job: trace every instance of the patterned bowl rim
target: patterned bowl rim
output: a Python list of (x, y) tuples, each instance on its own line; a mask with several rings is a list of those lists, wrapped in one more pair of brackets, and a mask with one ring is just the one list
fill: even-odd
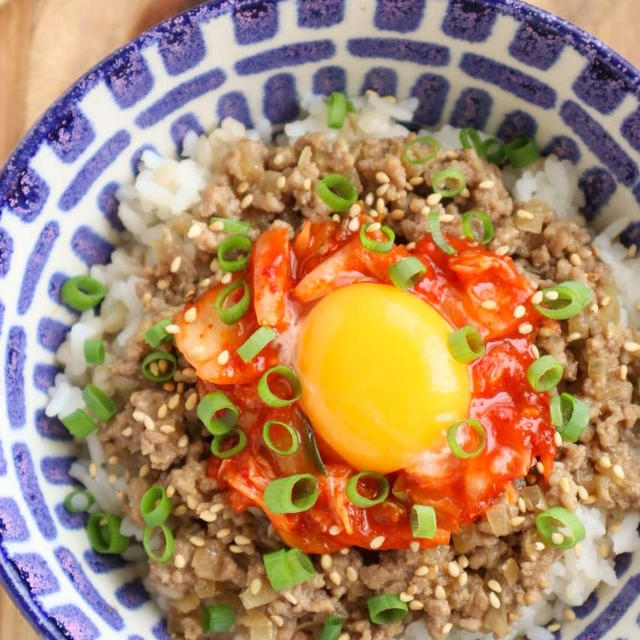
[[(159, 23), (105, 57), (70, 86), (44, 113), (23, 137), (0, 171), (0, 205), (6, 202), (16, 179), (26, 167), (37, 151), (43, 138), (48, 134), (68, 108), (78, 102), (101, 78), (108, 77), (120, 60), (121, 55), (131, 52), (138, 52), (158, 42), (164, 33), (174, 27), (210, 21), (234, 9), (234, 0), (210, 0)], [(640, 92), (640, 70), (615, 50), (596, 37), (564, 19), (545, 10), (531, 5), (521, 0), (474, 0), (478, 3), (497, 10), (500, 14), (510, 16), (520, 22), (528, 20), (556, 31), (568, 39), (568, 43), (584, 56), (601, 60), (618, 70)], [(0, 582), (26, 620), (41, 637), (47, 640), (59, 640), (61, 636), (48, 614), (32, 599), (27, 597), (28, 588), (0, 545)], [(281, 0), (268, 0), (276, 3)]]

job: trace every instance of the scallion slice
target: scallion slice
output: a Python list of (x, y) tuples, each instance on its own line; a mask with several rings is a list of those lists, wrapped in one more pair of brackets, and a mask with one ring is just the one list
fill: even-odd
[(555, 286), (542, 290), (543, 296), (543, 302), (534, 305), (537, 311), (547, 318), (559, 320), (563, 320), (571, 318), (577, 315), (587, 306), (593, 301), (593, 292), (589, 287), (578, 281), (565, 281)]
[(104, 341), (99, 339), (85, 339), (83, 346), (83, 351), (86, 362), (93, 365), (100, 365), (104, 363), (106, 354)]
[(358, 194), (356, 189), (350, 181), (344, 176), (337, 174), (328, 174), (316, 184), (316, 193), (321, 200), (332, 210), (340, 213), (346, 210), (357, 200)]
[(154, 351), (149, 354), (143, 359), (141, 367), (142, 374), (148, 379), (154, 382), (164, 382), (170, 380), (173, 376), (177, 367), (177, 359), (173, 354), (163, 351)]
[[(348, 500), (360, 508), (368, 508), (384, 502), (388, 496), (389, 492), (389, 482), (387, 478), (381, 474), (373, 471), (362, 471), (349, 478), (346, 487), (346, 493)], [(375, 496), (371, 498), (361, 493), (359, 485), (360, 482), (375, 484)]]
[[(299, 378), (293, 369), (283, 365), (279, 365), (271, 368), (263, 374), (258, 383), (257, 388), (258, 395), (264, 403), (271, 407), (276, 408), (288, 406), (299, 400), (302, 392), (302, 387)], [(269, 377), (272, 375), (279, 376), (287, 381), (291, 389), (291, 398), (283, 398), (275, 394), (271, 389), (269, 383)]]
[(106, 394), (94, 384), (88, 384), (82, 392), (83, 399), (87, 407), (98, 420), (105, 422), (111, 419), (118, 412), (115, 404), (107, 394)]
[(374, 624), (390, 624), (404, 618), (408, 611), (408, 605), (397, 596), (390, 594), (381, 594), (369, 598), (367, 601), (370, 619)]
[(209, 635), (228, 632), (232, 629), (235, 623), (235, 616), (230, 606), (226, 604), (216, 604), (208, 606), (203, 606), (201, 610), (201, 621), (203, 633)]
[[(405, 145), (403, 152), (403, 158), (407, 163), (415, 165), (423, 164), (435, 158), (441, 147), (440, 143), (435, 138), (431, 137), (421, 136), (422, 137), (417, 137)], [(423, 155), (415, 155), (417, 145), (428, 147), (428, 151)]]
[(317, 640), (336, 640), (341, 634), (343, 623), (343, 619), (335, 616), (330, 616), (325, 622), (325, 623)]
[(140, 513), (146, 525), (153, 527), (161, 525), (168, 519), (171, 514), (171, 502), (164, 487), (156, 484), (151, 486), (142, 496), (139, 507)]
[(435, 537), (437, 530), (436, 514), (434, 508), (428, 505), (424, 505), (414, 504), (411, 509), (410, 516), (410, 523), (412, 534), (414, 538), (422, 538), (431, 539)]
[[(227, 459), (233, 457), (243, 451), (247, 445), (248, 441), (245, 433), (242, 429), (234, 428), (226, 432), (214, 436), (210, 448), (213, 455), (221, 459)], [(229, 445), (235, 440), (235, 444)]]
[(63, 503), (66, 510), (71, 513), (76, 514), (87, 512), (92, 507), (95, 502), (93, 494), (86, 490), (75, 490), (67, 495)]
[(526, 375), (530, 385), (534, 391), (541, 392), (546, 392), (554, 388), (562, 379), (564, 370), (560, 362), (550, 355), (544, 355), (537, 359), (528, 367)]
[(538, 159), (540, 155), (535, 142), (533, 138), (527, 136), (516, 139), (505, 146), (506, 156), (513, 168), (518, 169), (526, 167), (532, 164)]
[(240, 220), (229, 219), (220, 217), (212, 216), (209, 222), (210, 227), (219, 223), (225, 233), (237, 235), (246, 235), (250, 232), (252, 228), (250, 224)]
[(235, 404), (229, 399), (227, 395), (220, 391), (214, 391), (203, 396), (198, 405), (196, 412), (198, 417), (209, 433), (215, 436), (225, 433), (237, 425), (239, 415), (239, 411)]
[(318, 481), (312, 474), (302, 473), (274, 480), (267, 485), (263, 497), (266, 508), (273, 513), (282, 514), (298, 513), (306, 511), (314, 506), (319, 496)]
[[(226, 286), (220, 291), (215, 300), (215, 308), (221, 320), (226, 324), (233, 324), (239, 321), (245, 315), (249, 308), (250, 304), (250, 296), (249, 287), (246, 281), (241, 279), (233, 282)], [(236, 302), (227, 307), (225, 305), (230, 296), (242, 287), (243, 292), (242, 297)]]
[(486, 347), (479, 332), (472, 325), (467, 325), (448, 335), (448, 347), (451, 354), (457, 361), (464, 363), (468, 363), (483, 356), (486, 351)]
[(78, 409), (65, 417), (61, 418), (61, 422), (74, 437), (81, 439), (98, 429), (97, 423), (82, 409)]
[(441, 230), (440, 217), (440, 212), (436, 210), (429, 211), (428, 220), (429, 230), (436, 245), (444, 252), (450, 255), (456, 255), (457, 251), (446, 239)]
[(144, 336), (145, 341), (153, 348), (156, 348), (165, 342), (171, 340), (172, 335), (166, 332), (166, 327), (171, 323), (171, 319), (163, 319), (158, 322), (145, 331)]
[(121, 518), (113, 514), (101, 512), (89, 514), (86, 530), (90, 545), (97, 552), (103, 554), (120, 554), (126, 550), (130, 544), (130, 538), (120, 534)]
[(388, 276), (392, 283), (400, 290), (406, 290), (417, 284), (426, 273), (426, 267), (418, 258), (411, 256), (400, 260), (390, 265), (388, 269)]
[(355, 112), (353, 104), (348, 100), (343, 92), (336, 92), (338, 91), (332, 93), (330, 97), (326, 99), (327, 109), (327, 124), (330, 128), (339, 129), (343, 127), (347, 112)]
[(471, 127), (460, 130), (460, 142), (463, 149), (475, 149), (477, 154), (481, 157), (483, 157), (483, 143), (477, 130)]
[(288, 550), (283, 549), (273, 552), (267, 553), (263, 555), (263, 562), (268, 579), (274, 591), (281, 591), (290, 589), (294, 586), (302, 583), (316, 575), (310, 558), (297, 548), (293, 548)]
[[(450, 426), (447, 433), (447, 440), (450, 448), (454, 456), (463, 459), (468, 459), (476, 457), (481, 454), (484, 449), (486, 438), (485, 429), (478, 419), (468, 418), (465, 420), (459, 421)], [(472, 451), (468, 451), (462, 448), (457, 439), (458, 431), (465, 425), (470, 427), (476, 434), (479, 440), (478, 445)]]
[(106, 294), (106, 288), (98, 281), (88, 276), (81, 275), (67, 279), (62, 286), (61, 291), (61, 296), (64, 303), (78, 311), (85, 311), (98, 305), (104, 298)]
[(577, 398), (571, 394), (565, 392), (558, 396), (554, 396), (550, 402), (550, 409), (551, 421), (562, 438), (565, 441), (574, 443), (578, 441), (582, 433), (589, 423), (590, 415), (590, 410), (589, 405)]
[[(468, 211), (463, 214), (461, 221), (462, 231), (465, 237), (472, 241), (480, 243), (484, 245), (488, 244), (493, 239), (494, 233), (494, 226), (489, 216), (485, 213), (481, 211)], [(480, 235), (477, 235), (474, 230), (474, 221), (478, 221), (482, 226), (482, 231)]]
[[(169, 527), (164, 523), (157, 526), (153, 526), (147, 525), (144, 530), (142, 544), (147, 555), (152, 562), (159, 564), (166, 564), (173, 557), (175, 542), (173, 533)], [(162, 535), (162, 539), (160, 547), (161, 552), (157, 552), (154, 548), (155, 537), (158, 531)]]
[(585, 539), (585, 528), (582, 522), (575, 514), (563, 507), (555, 506), (538, 514), (535, 521), (537, 529), (541, 537), (551, 546), (560, 549), (569, 549)]
[(248, 363), (260, 353), (267, 345), (277, 337), (277, 333), (273, 328), (265, 326), (260, 326), (236, 351), (236, 352), (243, 362)]
[(367, 250), (376, 253), (388, 253), (393, 248), (395, 237), (395, 232), (389, 227), (383, 224), (380, 228), (380, 232), (384, 234), (387, 239), (383, 241), (374, 240), (368, 236), (367, 231), (373, 224), (378, 224), (380, 223), (368, 222), (360, 227), (359, 235), (362, 246)]
[(482, 155), (491, 163), (498, 165), (500, 165), (504, 163), (506, 156), (506, 152), (505, 145), (495, 138), (489, 138), (482, 143)]
[(459, 170), (449, 168), (441, 171), (435, 174), (432, 179), (432, 188), (435, 193), (439, 193), (445, 198), (454, 197), (460, 194), (466, 187), (466, 180), (463, 174)]
[[(228, 237), (219, 245), (217, 252), (218, 262), (221, 269), (230, 272), (236, 272), (244, 270), (248, 264), (252, 243), (248, 236), (240, 234), (236, 234)], [(230, 257), (235, 253), (241, 253), (240, 257)]]
[[(263, 427), (263, 432), (262, 436), (266, 446), (272, 451), (280, 455), (287, 456), (291, 455), (297, 452), (300, 444), (300, 439), (298, 433), (290, 424), (275, 420), (268, 420)], [(286, 431), (290, 441), (290, 445), (284, 449), (279, 448), (273, 441), (271, 434), (272, 427), (281, 427)]]

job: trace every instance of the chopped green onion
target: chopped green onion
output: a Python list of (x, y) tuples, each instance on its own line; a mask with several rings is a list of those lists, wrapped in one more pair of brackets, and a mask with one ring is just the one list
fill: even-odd
[[(450, 426), (447, 435), (447, 440), (450, 448), (454, 456), (463, 459), (468, 459), (476, 457), (481, 454), (485, 446), (486, 436), (484, 426), (476, 419), (468, 418), (465, 420), (459, 421)], [(477, 447), (471, 451), (464, 450), (457, 440), (458, 430), (464, 425), (468, 425), (477, 435), (479, 439), (479, 443)]]
[(79, 438), (84, 438), (99, 428), (97, 424), (83, 409), (78, 409), (65, 417), (61, 418), (61, 422), (74, 437)]
[(505, 145), (505, 149), (507, 158), (513, 168), (520, 169), (528, 166), (532, 164), (538, 159), (540, 155), (535, 142), (533, 138), (529, 137), (521, 137)]
[(562, 438), (565, 441), (574, 443), (578, 441), (582, 433), (589, 423), (590, 415), (590, 410), (589, 405), (568, 393), (562, 393), (561, 395), (553, 397), (550, 402), (550, 407), (551, 421)]
[(154, 382), (165, 382), (172, 378), (177, 368), (177, 359), (173, 354), (163, 351), (154, 351), (147, 355), (142, 362), (141, 369), (144, 376), (148, 379)]
[(315, 571), (309, 557), (297, 548), (293, 548), (288, 550), (283, 549), (273, 552), (267, 553), (263, 555), (263, 561), (266, 573), (270, 583), (274, 591), (280, 591), (287, 590), (298, 584), (302, 583), (311, 578), (315, 575)]
[(342, 629), (343, 625), (343, 619), (335, 616), (330, 616), (326, 621), (318, 638), (318, 640), (336, 640), (341, 634)]
[(490, 138), (482, 143), (482, 156), (486, 158), (491, 163), (498, 165), (504, 163), (506, 156), (506, 149), (504, 144), (495, 138)]
[[(280, 365), (271, 368), (263, 374), (258, 383), (257, 388), (258, 394), (262, 401), (269, 406), (276, 408), (289, 406), (300, 399), (302, 389), (301, 384), (297, 375), (294, 370), (286, 366)], [(289, 384), (291, 388), (292, 394), (290, 398), (283, 398), (275, 394), (271, 389), (269, 385), (269, 375), (276, 375), (285, 379)]]
[(556, 387), (563, 377), (564, 370), (561, 364), (551, 355), (544, 355), (536, 360), (528, 367), (526, 375), (530, 385), (534, 391), (541, 392), (546, 392)]
[(103, 391), (93, 384), (88, 384), (82, 392), (83, 399), (87, 407), (98, 420), (105, 422), (111, 419), (118, 412), (115, 403)]
[[(434, 137), (417, 137), (405, 145), (403, 152), (403, 157), (407, 163), (416, 165), (425, 163), (433, 159), (441, 148), (440, 144)], [(425, 155), (421, 156), (410, 155), (410, 151), (415, 151), (414, 148), (417, 145), (426, 145), (430, 148)]]
[(146, 525), (153, 527), (161, 525), (168, 519), (171, 514), (171, 502), (164, 487), (156, 484), (151, 486), (144, 494), (141, 499), (140, 506), (140, 513)]
[(266, 508), (273, 513), (280, 514), (288, 514), (306, 511), (314, 506), (319, 496), (318, 481), (312, 474), (302, 473), (274, 480), (267, 485), (263, 497)]
[(225, 233), (237, 235), (246, 235), (250, 232), (252, 228), (250, 224), (240, 220), (236, 220), (213, 216), (209, 220), (209, 226), (220, 226)]
[(436, 514), (434, 508), (428, 505), (413, 504), (410, 514), (410, 522), (413, 538), (422, 538), (431, 539), (435, 537), (437, 529)]
[[(166, 564), (173, 557), (175, 542), (173, 533), (169, 527), (164, 523), (157, 526), (153, 526), (147, 525), (144, 530), (142, 544), (147, 555), (152, 562), (159, 564)], [(161, 553), (157, 553), (152, 546), (152, 539), (158, 529), (163, 536), (162, 545), (163, 549)]]
[(121, 518), (111, 513), (97, 512), (89, 515), (86, 530), (90, 545), (97, 552), (103, 554), (121, 554), (130, 546), (130, 538), (120, 534)]
[(543, 303), (534, 304), (535, 309), (544, 316), (552, 319), (563, 320), (571, 318), (577, 315), (587, 306), (593, 301), (593, 293), (591, 289), (579, 281), (565, 281), (555, 286), (542, 290), (543, 296)]
[(327, 108), (327, 124), (330, 128), (339, 129), (343, 127), (347, 112), (351, 112), (356, 111), (352, 103), (348, 100), (343, 92), (333, 92), (330, 97), (326, 100)]
[(442, 232), (440, 222), (440, 212), (436, 210), (433, 210), (429, 212), (428, 218), (429, 230), (436, 245), (444, 252), (450, 255), (457, 255), (457, 250), (447, 241)]
[(417, 258), (412, 256), (403, 259), (390, 265), (388, 269), (388, 275), (393, 284), (400, 290), (406, 290), (418, 283), (426, 273), (426, 266)]
[(163, 319), (158, 322), (145, 331), (144, 336), (145, 341), (153, 348), (157, 348), (164, 342), (171, 340), (172, 335), (166, 332), (166, 327), (171, 323), (171, 319)]
[[(280, 455), (288, 456), (296, 453), (299, 447), (300, 441), (299, 435), (291, 425), (284, 422), (273, 420), (268, 420), (263, 427), (263, 439), (267, 447), (272, 451)], [(290, 446), (284, 449), (281, 449), (276, 446), (271, 436), (271, 429), (276, 425), (285, 429), (290, 439)]]
[(203, 633), (206, 635), (229, 632), (235, 624), (235, 616), (230, 606), (226, 604), (214, 604), (216, 605), (203, 606), (201, 610), (201, 621)]
[(357, 190), (347, 178), (338, 174), (328, 174), (316, 184), (316, 194), (332, 211), (343, 212), (349, 208), (357, 199), (358, 195)]
[(486, 347), (480, 334), (472, 325), (467, 325), (458, 330), (449, 334), (447, 342), (450, 353), (457, 361), (464, 363), (468, 363), (483, 356), (486, 351)]
[[(436, 173), (432, 178), (432, 188), (435, 193), (439, 193), (445, 198), (454, 197), (460, 194), (466, 187), (466, 181), (464, 176), (459, 170), (448, 168)], [(451, 182), (454, 182), (453, 186), (449, 186)]]
[(470, 128), (465, 128), (460, 131), (460, 140), (461, 144), (464, 149), (475, 149), (478, 156), (483, 157), (483, 153), (484, 153), (482, 141), (478, 132), (476, 129), (469, 127)]
[[(236, 272), (244, 270), (248, 264), (252, 243), (249, 237), (245, 235), (238, 234), (227, 237), (219, 246), (217, 252), (218, 262), (222, 270), (230, 272)], [(235, 252), (240, 252), (242, 255), (236, 258), (229, 257)]]
[[(373, 471), (362, 471), (349, 478), (346, 487), (346, 494), (349, 501), (359, 507), (368, 508), (384, 502), (388, 496), (389, 492), (389, 482), (387, 478), (381, 474)], [(365, 482), (370, 481), (375, 484), (375, 497), (371, 498), (362, 494), (358, 486), (361, 481)]]
[(106, 288), (98, 281), (88, 276), (81, 275), (67, 279), (62, 286), (61, 291), (61, 296), (64, 303), (78, 311), (85, 311), (94, 307), (100, 303), (104, 298), (106, 294)]
[[(249, 287), (246, 281), (241, 279), (233, 282), (223, 288), (216, 297), (215, 306), (221, 320), (227, 324), (233, 324), (239, 321), (245, 315), (249, 308), (250, 304), (250, 298)], [(230, 306), (224, 306), (230, 295), (240, 288), (243, 288), (243, 295), (238, 301)]]
[(75, 490), (67, 495), (63, 503), (66, 510), (71, 513), (76, 514), (86, 512), (92, 507), (95, 502), (93, 494), (86, 490)]
[(257, 329), (237, 350), (236, 352), (243, 361), (243, 362), (248, 363), (260, 353), (268, 344), (276, 338), (277, 333), (272, 327), (262, 326)]
[[(221, 434), (215, 435), (211, 443), (211, 453), (215, 456), (222, 459), (227, 459), (233, 457), (243, 451), (247, 445), (247, 437), (244, 430), (235, 428)], [(227, 448), (229, 441), (237, 440), (235, 444)]]
[[(536, 527), (541, 537), (551, 546), (560, 549), (568, 549), (572, 548), (585, 539), (585, 527), (578, 517), (570, 511), (562, 507), (556, 506), (540, 513), (536, 517)], [(568, 535), (558, 530), (561, 529), (568, 531)]]
[(327, 476), (329, 474), (320, 454), (317, 444), (314, 431), (310, 423), (304, 414), (301, 414), (301, 420), (303, 425), (302, 440), (305, 448), (315, 467), (320, 474)]
[(97, 339), (85, 339), (83, 347), (83, 351), (85, 359), (88, 364), (100, 365), (104, 363), (105, 359), (105, 346), (104, 341)]
[[(481, 211), (468, 211), (463, 214), (461, 219), (462, 231), (465, 237), (472, 241), (480, 243), (484, 245), (488, 244), (493, 239), (494, 233), (494, 226), (489, 216), (485, 213)], [(479, 221), (482, 226), (482, 232), (480, 236), (476, 235), (473, 226), (474, 219)]]
[(367, 601), (367, 605), (369, 612), (370, 620), (375, 624), (390, 624), (404, 618), (408, 611), (408, 605), (397, 596), (390, 594), (383, 594), (370, 597)]
[[(239, 414), (239, 410), (227, 396), (222, 391), (215, 391), (207, 394), (200, 400), (196, 412), (198, 417), (208, 431), (214, 436), (224, 434), (237, 425)], [(224, 412), (221, 416), (216, 415), (221, 411)]]
[(393, 248), (395, 237), (394, 231), (386, 225), (380, 226), (380, 231), (386, 236), (387, 240), (385, 241), (378, 241), (374, 240), (367, 235), (367, 230), (374, 224), (378, 224), (380, 223), (369, 222), (360, 227), (359, 235), (362, 246), (367, 250), (376, 253), (387, 253)]

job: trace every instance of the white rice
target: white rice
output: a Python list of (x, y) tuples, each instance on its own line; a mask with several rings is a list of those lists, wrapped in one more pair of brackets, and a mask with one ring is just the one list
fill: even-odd
[[(112, 376), (109, 366), (139, 329), (144, 316), (143, 307), (136, 293), (137, 273), (141, 265), (154, 264), (167, 221), (181, 217), (201, 201), (203, 191), (214, 173), (223, 169), (223, 159), (239, 138), (246, 137), (270, 141), (273, 131), (268, 121), (260, 121), (255, 131), (247, 131), (240, 122), (227, 118), (208, 135), (186, 134), (183, 143), (183, 157), (179, 159), (162, 157), (149, 149), (142, 154), (139, 173), (134, 184), (122, 186), (118, 192), (120, 217), (127, 231), (123, 245), (114, 252), (110, 264), (92, 266), (91, 275), (109, 289), (98, 317), (93, 310), (83, 313), (56, 355), (64, 367), (64, 373), (57, 375), (46, 410), (46, 415), (63, 417), (84, 406), (80, 388), (92, 380), (108, 393), (130, 392), (132, 382)], [(551, 599), (522, 609), (522, 616), (505, 640), (524, 635), (529, 640), (553, 640), (553, 635), (543, 626), (553, 619), (558, 619), (564, 607), (580, 605), (600, 583), (616, 585), (613, 560), (602, 558), (597, 550), (603, 540), (611, 541), (615, 554), (640, 550), (640, 539), (636, 532), (640, 519), (637, 513), (626, 514), (618, 531), (607, 533), (604, 512), (596, 508), (580, 506), (576, 513), (585, 524), (587, 538), (581, 543), (582, 555), (578, 558), (572, 549), (550, 567), (551, 583), (545, 594)], [(516, 201), (538, 199), (549, 203), (561, 218), (577, 218), (585, 199), (578, 187), (578, 174), (570, 162), (550, 156), (524, 171), (504, 170), (504, 180)], [(405, 136), (409, 131), (401, 122), (409, 122), (418, 103), (416, 97), (398, 102), (370, 94), (352, 99), (358, 113), (350, 114), (340, 134), (351, 140), (374, 137)], [(630, 219), (621, 217), (593, 240), (603, 260), (610, 267), (626, 312), (622, 319), (638, 322), (640, 315), (635, 308), (634, 279), (640, 271), (640, 258), (626, 260), (626, 251), (617, 238)], [(95, 495), (97, 508), (119, 514), (121, 507), (115, 492), (128, 490), (122, 477), (112, 484), (108, 482), (104, 452), (96, 434), (86, 438), (88, 457), (81, 458), (71, 466), (70, 474)], [(331, 137), (339, 134), (326, 126), (326, 106), (323, 99), (306, 95), (301, 104), (307, 116), (286, 125), (277, 142), (288, 143), (309, 132), (324, 131)], [(104, 366), (94, 367), (90, 377), (83, 354), (83, 343), (86, 338), (103, 338), (109, 351)], [(432, 135), (446, 148), (459, 148), (459, 130), (446, 125), (436, 131), (422, 130), (419, 135)], [(405, 637), (409, 640), (431, 640), (424, 624), (419, 622), (408, 626)], [(449, 636), (450, 640), (490, 640), (491, 636), (455, 630)], [(143, 529), (124, 517), (121, 531), (141, 541)], [(145, 554), (140, 545), (133, 545), (124, 556), (131, 561), (144, 560)], [(156, 589), (154, 599), (165, 610), (170, 592), (164, 594)], [(284, 333), (280, 340), (284, 347), (289, 346), (294, 337)]]

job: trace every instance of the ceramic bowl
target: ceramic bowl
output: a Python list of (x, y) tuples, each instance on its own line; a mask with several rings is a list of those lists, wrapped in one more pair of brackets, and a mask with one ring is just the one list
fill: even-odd
[[(420, 101), (415, 120), (426, 127), (446, 123), (488, 130), (507, 140), (521, 134), (535, 135), (541, 147), (577, 164), (588, 203), (581, 213), (596, 226), (639, 207), (640, 187), (637, 152), (640, 148), (640, 72), (596, 39), (551, 15), (512, 0), (218, 0), (203, 5), (156, 27), (100, 63), (53, 105), (15, 151), (0, 177), (0, 577), (24, 614), (44, 639), (135, 640), (167, 637), (162, 618), (131, 571), (121, 560), (94, 554), (86, 542), (83, 516), (68, 514), (61, 504), (72, 483), (67, 472), (75, 451), (62, 424), (43, 415), (48, 389), (57, 371), (54, 355), (75, 317), (60, 301), (60, 286), (68, 274), (80, 273), (93, 263), (107, 262), (121, 230), (114, 193), (118, 185), (132, 179), (140, 152), (149, 145), (164, 153), (174, 153), (188, 130), (205, 131), (226, 115), (250, 125), (265, 117), (276, 125), (297, 117), (299, 96), (311, 91), (322, 94), (342, 89), (352, 95), (371, 88), (382, 94), (415, 95)], [(618, 557), (619, 587), (602, 589), (576, 610), (577, 620), (559, 633), (563, 640), (632, 639), (640, 637), (640, 558)], [(640, 229), (632, 224), (622, 236), (628, 243), (640, 238)]]

